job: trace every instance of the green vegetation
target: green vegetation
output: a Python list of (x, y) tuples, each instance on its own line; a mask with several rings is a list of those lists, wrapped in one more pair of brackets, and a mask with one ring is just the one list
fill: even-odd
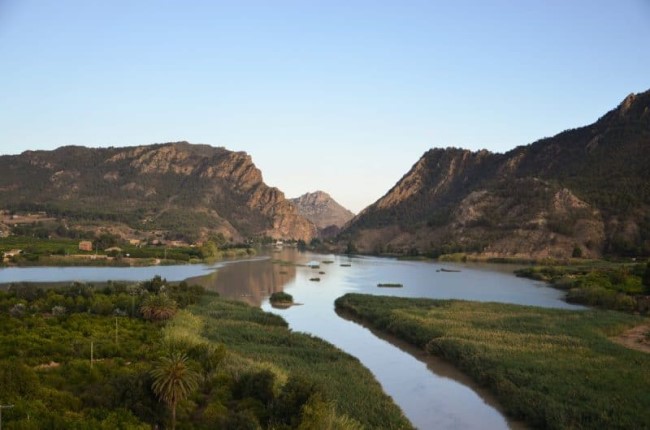
[(269, 299), (272, 304), (292, 304), (293, 302), (293, 298), (294, 297), (289, 294), (282, 291), (280, 292), (276, 292), (272, 293)]
[[(77, 283), (58, 289), (43, 290), (31, 285), (15, 285), (0, 295), (0, 403), (16, 406), (3, 412), (3, 429), (69, 428), (78, 429), (147, 429), (157, 427), (187, 429), (240, 428), (309, 429), (411, 428), (409, 424), (366, 369), (355, 359), (326, 343), (310, 336), (292, 333), (281, 318), (241, 303), (227, 301), (198, 287), (184, 284), (171, 285), (158, 276), (150, 281), (131, 285), (111, 283), (101, 289)], [(163, 312), (164, 317), (146, 320), (153, 297), (159, 297), (164, 309), (176, 309), (173, 317)]]
[[(164, 411), (151, 393), (150, 363), (159, 355), (159, 327), (146, 322), (139, 317), (138, 304), (151, 293), (145, 285), (111, 284), (99, 290), (83, 284), (74, 284), (58, 290), (51, 289), (46, 291), (29, 285), (12, 286), (8, 292), (0, 292), (0, 320), (3, 330), (0, 334), (0, 378), (2, 385), (0, 402), (15, 404), (15, 408), (3, 412), (3, 428), (13, 429), (64, 428), (91, 428), (104, 429), (123, 428), (146, 429), (164, 422)], [(190, 287), (177, 286), (171, 297)]]
[(549, 282), (553, 286), (567, 291), (567, 301), (577, 303), (609, 309), (631, 312), (641, 310), (639, 303), (639, 295), (644, 293), (643, 277), (647, 269), (647, 264), (614, 263), (603, 261), (593, 261), (572, 265), (559, 265), (537, 266), (520, 269), (514, 273), (518, 276)]
[(650, 422), (650, 397), (647, 392), (650, 382), (650, 354), (628, 349), (613, 342), (608, 338), (649, 320), (608, 310), (570, 311), (491, 303), (387, 297), (347, 294), (336, 301), (337, 309), (348, 312), (379, 329), (384, 330), (432, 354), (447, 359), (495, 394), (508, 414), (536, 428), (572, 429), (644, 429)]
[[(177, 247), (168, 247), (156, 245), (135, 246), (121, 240), (117, 237), (109, 234), (101, 234), (86, 239), (93, 241), (93, 251), (79, 251), (79, 240), (60, 238), (46, 238), (19, 236), (11, 236), (4, 238), (0, 238), (0, 254), (17, 249), (23, 251), (18, 255), (10, 257), (8, 263), (12, 265), (25, 266), (35, 265), (42, 266), (118, 266), (162, 264), (193, 263), (204, 261), (215, 261), (227, 258), (240, 258), (255, 255), (255, 249), (243, 244), (225, 245), (218, 247), (212, 239), (199, 248), (189, 246)], [(119, 251), (105, 251), (114, 246), (119, 247)]]
[(140, 308), (140, 312), (145, 320), (156, 321), (162, 321), (167, 320), (173, 317), (177, 310), (177, 305), (175, 301), (170, 298), (164, 293), (158, 293), (160, 294), (150, 295), (144, 299)]
[[(286, 405), (270, 413), (270, 419), (276, 423), (276, 428), (327, 428), (298, 422), (301, 408), (303, 419), (326, 413), (332, 421), (340, 423), (330, 428), (341, 429), (354, 429), (360, 424), (367, 428), (387, 429), (412, 428), (408, 422), (375, 380), (370, 372), (356, 359), (342, 352), (335, 347), (313, 336), (291, 332), (282, 318), (238, 302), (218, 300), (206, 295), (201, 303), (190, 307), (191, 312), (205, 320), (205, 324), (201, 334), (208, 340), (225, 344), (230, 352), (241, 357), (238, 361), (229, 361), (224, 367), (238, 369), (241, 376), (239, 396), (248, 397), (252, 407), (262, 408), (258, 403), (267, 404), (282, 400)], [(247, 368), (240, 369), (246, 358)]]
[(642, 282), (644, 289), (645, 294), (650, 295), (650, 262), (646, 263), (646, 268), (643, 275)]
[(152, 387), (156, 395), (172, 409), (172, 414), (171, 429), (174, 430), (176, 426), (176, 409), (178, 402), (184, 400), (193, 392), (198, 388), (200, 380), (200, 373), (194, 370), (188, 362), (187, 355), (174, 351), (167, 356), (162, 357), (156, 364), (150, 373), (154, 378)]

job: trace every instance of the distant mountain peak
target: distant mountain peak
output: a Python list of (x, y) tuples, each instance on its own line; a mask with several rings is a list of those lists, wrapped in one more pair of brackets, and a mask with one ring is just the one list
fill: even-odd
[(300, 214), (312, 222), (321, 230), (328, 229), (329, 232), (336, 231), (351, 219), (354, 215), (353, 213), (339, 204), (327, 193), (323, 191), (316, 191), (309, 193), (309, 192), (291, 200)]

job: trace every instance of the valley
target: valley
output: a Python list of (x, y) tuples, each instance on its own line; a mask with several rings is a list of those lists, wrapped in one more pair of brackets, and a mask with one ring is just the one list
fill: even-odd
[[(75, 423), (96, 428), (166, 426), (185, 428), (316, 428), (326, 423), (335, 429), (386, 428), (642, 428), (648, 416), (645, 369), (650, 286), (650, 146), (650, 92), (631, 95), (591, 125), (570, 130), (503, 153), (437, 147), (427, 151), (385, 195), (355, 215), (321, 190), (290, 199), (279, 189), (268, 186), (248, 153), (182, 142), (115, 148), (70, 147), (0, 156), (0, 318), (14, 331), (0, 339), (1, 359), (7, 369), (0, 377), (10, 389), (1, 401), (17, 405), (4, 413), (7, 428), (29, 428), (31, 418), (37, 426), (69, 427)], [(190, 376), (185, 397), (169, 402), (156, 393), (152, 379), (164, 363), (185, 366)], [(132, 346), (128, 352), (118, 346), (118, 321), (125, 321), (124, 343)], [(129, 393), (115, 387), (128, 380), (138, 389)], [(115, 341), (102, 337), (114, 319)], [(81, 340), (70, 347), (62, 340), (66, 335)], [(67, 413), (58, 418), (49, 411), (58, 406)], [(70, 382), (62, 380), (63, 371), (74, 373)]]

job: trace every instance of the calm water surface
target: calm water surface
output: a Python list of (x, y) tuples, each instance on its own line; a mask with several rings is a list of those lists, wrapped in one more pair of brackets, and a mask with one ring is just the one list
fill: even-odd
[[(204, 275), (229, 264), (239, 263), (240, 260), (228, 262), (219, 262), (211, 265), (201, 264), (166, 265), (160, 266), (134, 267), (18, 267), (0, 268), (0, 284), (5, 284), (19, 282), (33, 282), (44, 283), (71, 282), (75, 281), (84, 282), (127, 281), (135, 282), (150, 279), (158, 275), (172, 282), (181, 281), (191, 277)], [(255, 257), (245, 261), (268, 260), (268, 257)]]
[[(537, 282), (513, 276), (512, 272), (517, 266), (481, 264), (456, 264), (402, 261), (367, 257), (355, 258), (297, 253), (291, 249), (272, 254), (273, 260), (241, 263), (236, 266), (226, 266), (210, 276), (191, 279), (224, 295), (241, 299), (284, 317), (292, 329), (312, 334), (330, 342), (359, 359), (370, 370), (415, 426), (421, 429), (494, 429), (521, 428), (522, 424), (509, 421), (503, 416), (492, 397), (447, 363), (429, 356), (395, 339), (378, 335), (362, 325), (335, 314), (333, 301), (347, 292), (415, 297), (448, 298), (502, 302), (569, 309), (581, 308), (562, 301), (563, 293)], [(274, 309), (267, 300), (271, 292), (284, 290), (293, 295), (295, 302), (302, 304), (286, 309)], [(315, 261), (321, 262), (320, 268), (281, 264), (280, 260), (303, 265)], [(404, 288), (377, 288), (377, 283), (402, 283)], [(461, 272), (438, 272), (442, 268)], [(333, 264), (323, 264), (323, 260), (333, 260)], [(319, 283), (309, 280), (319, 276)]]
[[(336, 314), (333, 303), (335, 299), (348, 292), (409, 297), (450, 298), (501, 302), (570, 309), (581, 309), (562, 301), (563, 293), (538, 282), (512, 276), (515, 266), (480, 264), (462, 264), (402, 261), (367, 257), (327, 256), (297, 252), (291, 248), (272, 253), (270, 258), (263, 256), (235, 262), (223, 262), (213, 265), (189, 265), (136, 268), (0, 268), (0, 283), (31, 281), (44, 282), (125, 280), (130, 281), (144, 280), (159, 275), (173, 281), (187, 280), (191, 283), (198, 283), (227, 297), (239, 299), (285, 317), (292, 329), (312, 334), (326, 340), (359, 359), (370, 370), (415, 426), (421, 429), (495, 429), (518, 428), (520, 424), (508, 421), (499, 410), (494, 399), (447, 363), (429, 356), (395, 339), (378, 334), (358, 323)], [(271, 293), (284, 290), (293, 295), (295, 302), (303, 304), (286, 309), (274, 309), (267, 300)], [(402, 283), (404, 288), (377, 288), (377, 283)], [(322, 262), (318, 269), (301, 266), (311, 261)], [(461, 272), (439, 272), (442, 267)], [(323, 264), (323, 260), (333, 260), (333, 264)], [(309, 280), (319, 276), (319, 283)]]

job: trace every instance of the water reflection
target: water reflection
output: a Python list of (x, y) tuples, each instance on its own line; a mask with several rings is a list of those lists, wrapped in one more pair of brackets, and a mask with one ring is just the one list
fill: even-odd
[[(423, 353), (412, 350), (406, 351), (375, 335), (368, 329), (356, 323), (338, 316), (335, 312), (333, 303), (336, 298), (348, 292), (379, 294), (389, 291), (395, 294), (409, 292), (409, 287), (394, 289), (380, 289), (372, 268), (385, 262), (391, 264), (391, 260), (356, 258), (351, 259), (343, 256), (320, 256), (295, 254), (293, 258), (302, 265), (312, 260), (334, 260), (333, 264), (321, 264), (319, 268), (297, 267), (295, 279), (285, 286), (285, 291), (293, 295), (295, 300), (305, 305), (282, 310), (273, 309), (267, 299), (262, 305), (262, 309), (282, 315), (293, 329), (312, 334), (326, 340), (359, 359), (375, 376), (385, 390), (402, 409), (411, 422), (420, 429), (506, 429), (510, 427), (508, 421), (499, 411), (472, 388), (467, 377), (449, 378), (450, 374), (460, 374), (448, 366), (440, 367), (444, 370), (440, 375), (430, 361), (425, 359)], [(411, 272), (409, 263), (391, 274), (396, 278), (380, 280), (387, 282), (397, 281)], [(320, 282), (309, 282), (314, 275), (322, 271)], [(340, 264), (351, 264), (350, 268)]]
[(259, 308), (265, 298), (269, 297), (274, 292), (283, 291), (285, 285), (294, 280), (296, 273), (296, 267), (292, 264), (280, 264), (270, 259), (246, 260), (226, 265), (207, 275), (189, 278), (187, 283), (200, 285), (208, 290), (217, 292), (224, 297), (243, 301)]
[[(394, 378), (385, 378), (382, 383), (389, 387), (393, 399), (404, 399), (398, 402), (406, 414), (418, 428), (425, 429), (431, 428), (442, 429), (487, 429), (508, 428), (518, 430), (527, 428), (522, 422), (512, 420), (503, 415), (502, 409), (492, 394), (474, 382), (471, 378), (443, 359), (428, 354), (396, 337), (371, 328), (358, 319), (346, 312), (336, 310), (338, 316), (362, 327), (376, 337), (405, 353), (403, 357), (398, 354), (388, 362), (378, 362), (377, 365), (399, 367), (409, 363), (421, 371), (425, 369), (432, 374), (421, 378), (411, 375), (415, 383), (405, 383), (401, 374), (396, 372)], [(404, 362), (404, 357), (413, 358), (422, 364), (416, 364)], [(363, 351), (365, 356), (373, 351)], [(423, 415), (422, 410), (428, 410)]]

